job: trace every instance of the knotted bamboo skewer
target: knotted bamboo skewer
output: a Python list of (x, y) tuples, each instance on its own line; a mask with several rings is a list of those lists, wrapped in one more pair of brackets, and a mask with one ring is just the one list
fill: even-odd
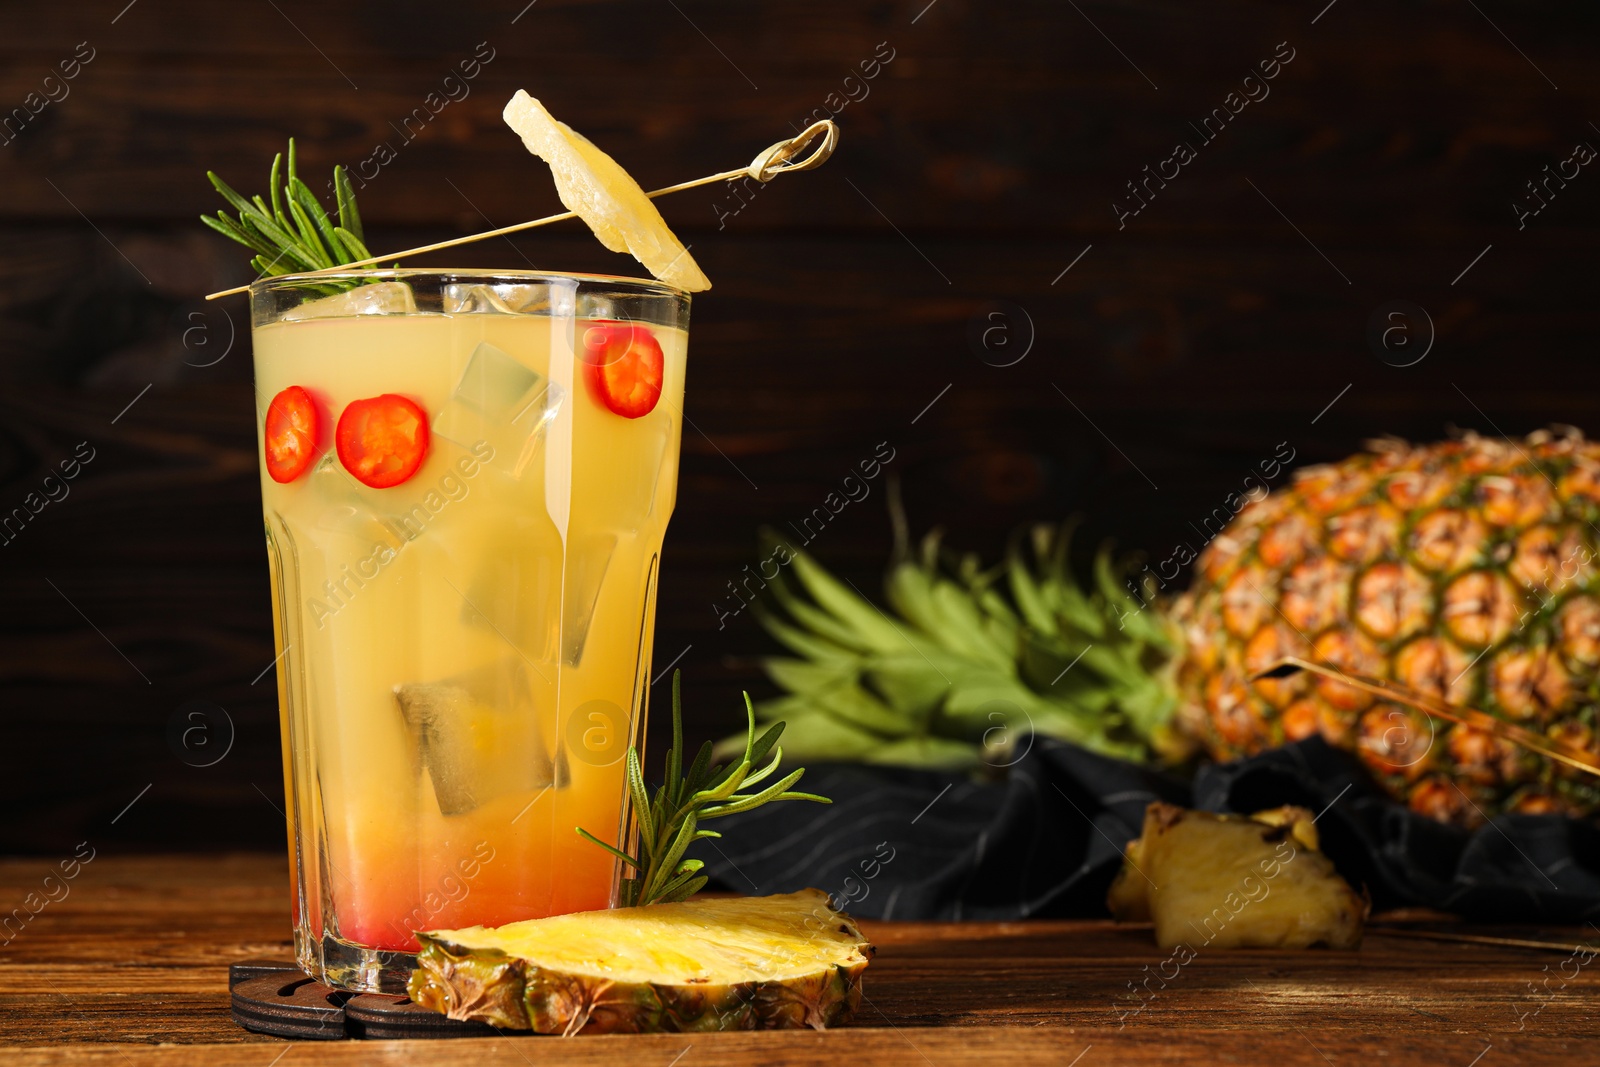
[[(824, 119), (812, 124), (794, 137), (775, 143), (757, 155), (749, 165), (665, 187), (645, 194), (652, 199), (672, 193), (719, 182), (747, 177), (766, 184), (781, 173), (814, 169), (831, 157), (838, 143), (838, 127), (832, 120)], [(506, 235), (577, 217), (574, 211), (560, 213), (484, 232), (309, 272), (295, 272), (297, 277), (314, 278), (321, 275), (330, 275), (382, 263), (389, 264), (401, 259)], [(246, 292), (251, 286), (245, 285), (209, 294), (205, 299), (210, 300)], [(797, 158), (819, 138), (821, 142), (802, 158)]]
[(1540, 755), (1600, 777), (1600, 761), (1592, 755), (1520, 726), (1496, 718), (1480, 710), (1447, 704), (1397, 684), (1343, 671), (1336, 668), (1290, 655), (1279, 660), (1270, 668), (1254, 676), (1251, 680), (1286, 677), (1302, 669), (1345, 684), (1386, 700), (1408, 706), (1434, 717), (1488, 733)]

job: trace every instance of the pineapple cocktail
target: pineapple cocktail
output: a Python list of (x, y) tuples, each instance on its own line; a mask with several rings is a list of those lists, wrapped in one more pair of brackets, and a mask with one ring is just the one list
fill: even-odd
[(668, 284), (530, 272), (361, 271), (330, 277), (264, 279), (251, 287), (264, 506), (276, 613), (297, 872), (297, 956), (308, 973), (341, 987), (399, 991), (420, 929), (513, 921), (608, 905), (612, 900), (615, 860), (573, 832), (579, 825), (607, 842), (625, 844), (624, 752), (643, 730), (659, 550), (675, 497), (689, 297)]
[[(334, 167), (335, 214), (297, 176), (295, 144), (273, 161), (268, 197), (244, 197), (213, 172), (207, 177), (235, 212), (201, 217), (208, 227), (253, 250), (258, 282), (211, 296), (250, 292), (265, 521), (270, 560), (298, 962), (309, 975), (345, 989), (403, 993), (421, 931), (508, 922), (693, 894), (706, 880), (682, 853), (694, 820), (742, 811), (774, 799), (822, 799), (788, 791), (799, 771), (753, 795), (733, 793), (774, 773), (779, 755), (758, 771), (782, 727), (749, 739), (741, 767), (710, 766), (710, 745), (660, 820), (630, 807), (650, 804), (640, 773), (658, 560), (675, 497), (689, 298), (711, 284), (651, 202), (655, 195), (737, 177), (766, 182), (780, 172), (815, 168), (832, 154), (838, 130), (826, 120), (764, 150), (750, 165), (647, 194), (616, 162), (522, 91), (503, 110), (507, 124), (548, 168), (567, 213), (379, 257), (368, 251), (353, 188), (342, 167)], [(531, 271), (356, 270), (579, 216), (608, 249), (630, 252), (659, 282)]]

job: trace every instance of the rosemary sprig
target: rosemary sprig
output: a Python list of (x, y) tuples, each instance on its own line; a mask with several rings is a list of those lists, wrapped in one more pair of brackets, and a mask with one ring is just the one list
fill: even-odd
[[(343, 166), (335, 166), (333, 179), (336, 201), (337, 223), (330, 217), (307, 185), (297, 175), (295, 141), (288, 142), (287, 181), (281, 183), (285, 156), (280, 152), (273, 160), (269, 181), (270, 203), (258, 195), (247, 200), (213, 171), (206, 174), (220, 195), (238, 212), (237, 219), (220, 210), (215, 217), (203, 214), (201, 221), (214, 230), (258, 253), (251, 261), (261, 278), (333, 267), (370, 258), (353, 188)], [(332, 292), (350, 288), (350, 284), (332, 281), (326, 285)]]
[[(805, 768), (799, 768), (763, 790), (741, 793), (742, 788), (761, 782), (776, 772), (783, 754), (777, 742), (786, 724), (777, 721), (757, 739), (754, 712), (749, 696), (745, 694), (748, 722), (746, 742), (738, 763), (712, 765), (712, 742), (704, 743), (685, 776), (682, 771), (683, 747), (679, 672), (673, 672), (673, 744), (667, 755), (666, 780), (651, 799), (647, 792), (637, 748), (630, 747), (626, 759), (626, 778), (638, 825), (637, 855), (630, 855), (605, 843), (580, 826), (576, 832), (629, 865), (635, 873), (621, 884), (623, 906), (682, 901), (702, 889), (709, 879), (700, 873), (702, 861), (682, 858), (692, 841), (722, 836), (697, 824), (702, 820), (748, 811), (774, 800), (807, 800), (827, 804), (831, 799), (789, 789), (800, 780)], [(756, 770), (770, 752), (772, 759)]]

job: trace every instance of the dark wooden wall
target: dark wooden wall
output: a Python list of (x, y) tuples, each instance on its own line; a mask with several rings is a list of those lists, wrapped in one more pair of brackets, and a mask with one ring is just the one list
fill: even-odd
[[(1594, 348), (1600, 167), (1584, 166), (1519, 228), (1515, 204), (1582, 141), (1600, 147), (1595, 10), (1585, 5), (1469, 0), (1211, 2), (548, 0), (463, 4), (99, 0), (28, 7), (0, 37), (0, 110), (25, 106), (29, 92), (61, 94), (0, 146), (0, 514), (22, 503), (81, 441), (95, 454), (74, 482), (0, 549), (0, 696), (6, 768), (0, 850), (57, 852), (84, 838), (122, 849), (280, 847), (278, 743), (271, 675), (252, 683), (273, 658), (253, 442), (245, 303), (197, 304), (201, 293), (248, 279), (243, 256), (194, 220), (215, 205), (204, 169), (258, 191), (272, 153), (293, 133), (308, 173), (361, 162), (387, 141), (397, 154), (361, 194), (375, 248), (397, 247), (548, 213), (557, 204), (546, 176), (498, 120), (504, 99), (524, 86), (621, 160), (648, 188), (736, 165), (848, 90), (839, 155), (821, 172), (779, 180), (741, 209), (723, 188), (675, 196), (665, 212), (717, 286), (696, 302), (682, 486), (661, 588), (657, 665), (683, 654), (693, 729), (711, 734), (732, 726), (766, 640), (746, 613), (719, 629), (714, 604), (755, 553), (756, 529), (806, 515), (880, 442), (889, 442), (915, 525), (945, 524), (954, 543), (995, 554), (1018, 521), (1087, 512), (1089, 535), (1162, 556), (1284, 441), (1302, 461), (1337, 458), (1382, 432), (1433, 438), (1454, 427), (1521, 432), (1555, 421), (1599, 429)], [(434, 261), (635, 272), (571, 224)], [(811, 547), (860, 583), (872, 583), (890, 543), (881, 478), (870, 499), (848, 506)], [(213, 767), (189, 767), (168, 742), (168, 721), (192, 699), (224, 707), (237, 731), (231, 752)], [(1374, 310), (1401, 299), (1427, 310), (1436, 339), (1421, 363), (1397, 367), (1417, 346), (1380, 358), (1365, 337)], [(494, 53), (460, 99), (407, 142), (394, 127), (483, 43)], [(1261, 61), (1294, 55), (1210, 144), (1193, 130)], [(1197, 156), (1122, 226), (1114, 205), (1184, 140)], [(94, 56), (65, 84), (43, 78), (89, 48)], [(866, 88), (845, 77), (893, 50)]]

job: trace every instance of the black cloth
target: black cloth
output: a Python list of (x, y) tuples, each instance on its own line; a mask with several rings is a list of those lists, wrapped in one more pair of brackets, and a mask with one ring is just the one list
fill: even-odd
[(725, 835), (695, 846), (716, 888), (766, 895), (815, 886), (858, 916), (891, 919), (984, 920), (1105, 915), (1105, 895), (1128, 841), (1138, 836), (1147, 804), (1155, 799), (1211, 811), (1247, 813), (1292, 802), (1318, 812), (1323, 849), (1350, 882), (1371, 892), (1376, 908), (1421, 904), (1489, 922), (1575, 922), (1600, 916), (1600, 831), (1592, 824), (1558, 816), (1504, 815), (1471, 832), (1420, 817), (1382, 795), (1355, 759), (1315, 738), (1230, 764), (1204, 767), (1191, 784), (1057, 740), (1037, 737), (1000, 781), (979, 782), (963, 775), (856, 764), (826, 764), (808, 768), (801, 788), (833, 798), (828, 808), (801, 802), (773, 804), (708, 825)]

